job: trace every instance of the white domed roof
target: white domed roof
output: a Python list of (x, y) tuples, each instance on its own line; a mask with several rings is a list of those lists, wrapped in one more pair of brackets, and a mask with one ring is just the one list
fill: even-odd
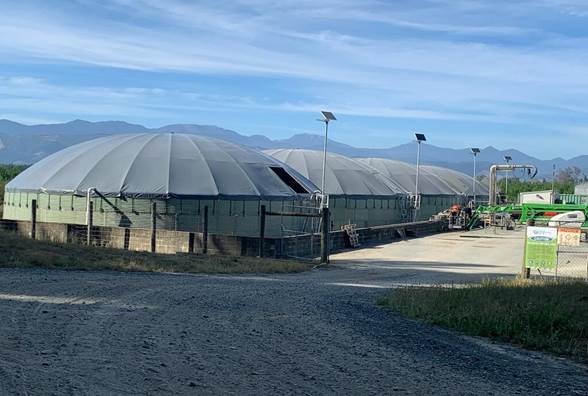
[(78, 144), (57, 152), (28, 168), (5, 187), (9, 191), (44, 191), (52, 193), (85, 194), (89, 188), (94, 188), (102, 195), (138, 197), (203, 197), (256, 198), (285, 198), (314, 192), (318, 189), (307, 179), (286, 165), (265, 154), (237, 144), (202, 136), (185, 134), (129, 134), (104, 137)]
[[(327, 194), (336, 195), (361, 196), (389, 196), (407, 193), (392, 181), (375, 169), (367, 166), (351, 158), (328, 152), (327, 157), (326, 179), (325, 188)], [(314, 150), (294, 149), (265, 150), (268, 154), (290, 166), (320, 187), (322, 183), (323, 152)]]
[[(421, 165), (419, 177), (419, 193), (429, 195), (472, 195), (473, 187), (473, 181), (471, 177), (465, 174), (449, 169), (435, 166)], [(406, 190), (414, 193), (416, 178), (416, 166), (411, 164), (399, 161), (381, 158), (357, 158), (358, 161), (376, 169)], [(477, 181), (476, 188), (476, 195), (488, 195), (488, 189)]]

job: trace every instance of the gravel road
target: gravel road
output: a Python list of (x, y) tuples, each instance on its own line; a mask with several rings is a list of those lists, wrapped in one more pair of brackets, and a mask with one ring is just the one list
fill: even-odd
[[(221, 276), (94, 272), (68, 272), (27, 269), (1, 269), (0, 277), (0, 395), (85, 394), (89, 395), (116, 394), (420, 394), (553, 395), (588, 394), (588, 372), (586, 367), (564, 360), (459, 335), (399, 317), (379, 309), (374, 302), (387, 286), (375, 283), (379, 274), (390, 280), (390, 268), (363, 270), (340, 263), (330, 270), (319, 270), (297, 275), (263, 276)], [(398, 280), (406, 280), (405, 272), (400, 272)]]

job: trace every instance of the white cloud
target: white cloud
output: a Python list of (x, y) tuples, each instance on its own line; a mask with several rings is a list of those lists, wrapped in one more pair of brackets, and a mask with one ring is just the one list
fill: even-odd
[[(431, 73), (480, 79), (551, 84), (587, 84), (586, 51), (579, 47), (539, 48), (535, 46), (511, 48), (494, 44), (445, 40), (438, 38), (387, 37), (374, 39), (305, 26), (304, 15), (325, 15), (329, 9), (323, 6), (316, 9), (297, 6), (279, 8), (275, 14), (263, 14), (261, 6), (246, 8), (247, 12), (212, 7), (200, 4), (144, 0), (139, 2), (123, 2), (134, 11), (141, 11), (149, 18), (154, 18), (154, 30), (140, 24), (124, 24), (98, 20), (81, 26), (77, 18), (36, 18), (14, 11), (0, 26), (0, 51), (11, 52), (49, 59), (143, 70), (173, 70), (187, 72), (288, 76), (321, 81), (344, 82), (366, 86), (377, 84), (389, 87), (393, 85), (392, 73), (399, 72)], [(464, 26), (418, 22), (400, 22), (401, 26), (412, 26), (432, 31), (458, 31), (474, 33), (481, 31), (505, 33), (519, 29), (515, 27)], [(376, 14), (350, 7), (345, 1), (343, 7), (324, 16), (327, 20), (334, 15), (348, 19), (394, 21), (386, 13)], [(283, 26), (278, 25), (289, 9), (295, 18), (284, 19)], [(180, 26), (162, 21), (181, 21)], [(343, 23), (340, 29), (347, 30)]]
[[(229, 2), (206, 1), (106, 0), (100, 3), (80, 0), (65, 7), (35, 9), (14, 3), (4, 5), (0, 34), (0, 56), (32, 61), (109, 67), (156, 72), (173, 72), (189, 81), (204, 75), (245, 76), (281, 82), (282, 93), (266, 100), (255, 88), (219, 93), (188, 88), (180, 91), (163, 86), (158, 89), (132, 86), (121, 88), (80, 85), (60, 86), (30, 77), (0, 78), (0, 105), (11, 115), (19, 108), (30, 109), (38, 107), (55, 114), (74, 113), (108, 117), (174, 117), (175, 112), (255, 109), (285, 112), (309, 112), (325, 105), (341, 114), (367, 117), (540, 125), (550, 116), (558, 123), (567, 116), (586, 117), (588, 97), (588, 40), (582, 37), (570, 38), (557, 29), (557, 23), (543, 24), (544, 20), (571, 14), (582, 15), (586, 9), (580, 0), (501, 1), (461, 0), (432, 0), (402, 3), (373, 0), (278, 1), (244, 0)], [(566, 20), (557, 20), (564, 28)]]

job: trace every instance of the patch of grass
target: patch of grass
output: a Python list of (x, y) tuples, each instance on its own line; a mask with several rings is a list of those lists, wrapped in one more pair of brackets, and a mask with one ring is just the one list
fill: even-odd
[(379, 304), (391, 310), (411, 318), (423, 320), (427, 323), (457, 330), (470, 335), (488, 337), (493, 339), (516, 344), (529, 349), (545, 351), (568, 356), (584, 361), (588, 361), (588, 284), (583, 282), (562, 282), (512, 279), (514, 280), (487, 280), (478, 285), (459, 287), (411, 287), (394, 290), (379, 300)]
[(0, 267), (37, 267), (67, 270), (104, 270), (158, 272), (213, 273), (289, 273), (306, 271), (312, 267), (313, 263), (288, 260), (264, 259), (248, 257), (192, 254), (169, 255), (165, 254), (155, 254), (144, 252), (132, 252), (123, 250), (67, 244), (52, 243), (32, 240), (0, 230)]

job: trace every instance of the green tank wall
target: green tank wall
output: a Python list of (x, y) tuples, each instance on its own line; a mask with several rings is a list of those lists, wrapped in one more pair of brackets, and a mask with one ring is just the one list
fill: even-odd
[(429, 220), (432, 216), (448, 209), (455, 204), (466, 205), (470, 199), (464, 196), (455, 196), (441, 195), (435, 196), (423, 195), (421, 198), (421, 207), (418, 214), (418, 220)]
[[(331, 213), (332, 227), (338, 229), (345, 224), (356, 224), (357, 228), (401, 223), (406, 222), (411, 220), (412, 211), (408, 197), (403, 196), (393, 197), (386, 199), (371, 198), (365, 199), (338, 197), (331, 196), (329, 202)], [(468, 202), (464, 196), (430, 195), (423, 195), (421, 198), (421, 207), (417, 216), (417, 220), (428, 220), (434, 215), (449, 208), (454, 204), (458, 203), (463, 205)]]
[[(133, 198), (127, 199), (92, 197), (94, 210), (93, 223), (98, 226), (115, 226), (150, 229), (151, 225), (151, 202), (157, 202), (157, 227), (162, 229), (197, 232), (202, 232), (203, 211), (206, 205), (209, 209), (209, 233), (216, 234), (247, 236), (259, 236), (259, 214), (261, 205), (266, 205), (267, 210), (276, 212), (309, 211), (310, 203), (297, 201), (219, 200), (178, 199), (156, 200)], [(338, 229), (345, 224), (355, 224), (359, 227), (366, 227), (400, 223), (409, 221), (411, 212), (409, 199), (405, 196), (391, 197), (386, 199), (356, 198), (333, 196), (330, 199), (331, 221), (333, 229)], [(31, 201), (36, 198), (38, 207), (37, 216), (38, 221), (75, 224), (86, 224), (86, 198), (82, 196), (61, 195), (41, 193), (11, 192), (6, 191), (3, 212), (4, 219), (21, 220), (30, 220), (31, 215), (30, 210)], [(270, 237), (286, 236), (318, 229), (318, 220), (306, 218), (282, 216), (267, 216), (266, 235)], [(457, 203), (462, 203), (463, 197), (451, 196), (425, 196), (421, 197), (421, 206), (417, 220), (425, 220)]]
[[(249, 236), (257, 236), (259, 232), (259, 214), (261, 205), (266, 205), (267, 211), (285, 211), (302, 210), (303, 202), (293, 201), (225, 200), (170, 199), (165, 200), (105, 198), (93, 197), (93, 224), (97, 226), (114, 226), (151, 229), (151, 204), (155, 201), (157, 210), (157, 227), (163, 229), (196, 232), (202, 232), (203, 215), (205, 206), (209, 207), (209, 233), (214, 234)], [(23, 220), (31, 220), (30, 206), (33, 199), (37, 199), (37, 221), (42, 222), (52, 222), (74, 224), (86, 224), (86, 198), (78, 196), (20, 192), (6, 192), (3, 213), (4, 219)], [(282, 235), (282, 228), (297, 230), (311, 229), (305, 218), (267, 216), (266, 233), (267, 237)]]
[(407, 221), (406, 213), (408, 209), (409, 202), (406, 198), (402, 196), (383, 199), (368, 199), (339, 197), (331, 196), (329, 199), (329, 205), (331, 213), (331, 221), (333, 229), (340, 229), (341, 226), (347, 224), (356, 224), (357, 228), (390, 224), (395, 224)]

